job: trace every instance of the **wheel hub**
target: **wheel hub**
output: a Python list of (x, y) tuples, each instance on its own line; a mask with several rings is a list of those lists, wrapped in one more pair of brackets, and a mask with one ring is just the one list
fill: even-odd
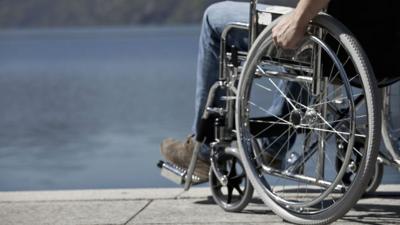
[(302, 123), (305, 124), (312, 125), (316, 125), (319, 119), (317, 111), (314, 109), (307, 109), (307, 111), (306, 111), (302, 120)]
[(296, 126), (301, 124), (302, 119), (303, 115), (302, 117), (302, 112), (299, 110), (293, 110), (290, 114), (290, 122)]

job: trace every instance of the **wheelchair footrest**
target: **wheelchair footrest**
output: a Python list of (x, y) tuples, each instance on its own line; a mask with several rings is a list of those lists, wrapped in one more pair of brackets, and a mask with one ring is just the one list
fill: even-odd
[[(187, 176), (187, 170), (180, 167), (174, 164), (167, 162), (162, 161), (160, 160), (157, 164), (157, 165), (161, 170), (161, 175), (171, 181), (180, 185), (181, 185), (185, 184), (185, 180)], [(193, 185), (201, 183), (201, 181), (199, 177), (195, 175), (192, 175), (192, 183)]]

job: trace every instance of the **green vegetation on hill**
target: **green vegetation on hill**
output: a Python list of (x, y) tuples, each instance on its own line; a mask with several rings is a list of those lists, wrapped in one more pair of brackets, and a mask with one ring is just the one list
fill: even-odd
[(209, 5), (218, 0), (0, 0), (0, 28), (15, 27), (48, 27), (71, 26), (111, 25), (146, 24), (167, 24), (196, 23), (200, 22), (203, 11)]
[[(0, 0), (0, 28), (27, 27), (53, 27), (68, 26), (119, 25), (142, 24), (156, 24), (160, 25), (167, 24), (176, 24), (199, 23), (203, 13), (207, 6), (221, 0)], [(286, 4), (289, 2), (296, 2), (296, 0), (264, 0), (263, 2), (279, 4)]]

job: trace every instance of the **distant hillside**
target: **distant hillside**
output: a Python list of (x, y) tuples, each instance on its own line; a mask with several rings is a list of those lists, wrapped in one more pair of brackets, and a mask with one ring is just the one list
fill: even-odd
[[(23, 27), (48, 27), (71, 26), (113, 25), (144, 24), (172, 24), (199, 23), (201, 19), (203, 12), (208, 5), (219, 1), (217, 0), (0, 0), (0, 28)], [(295, 0), (267, 0), (267, 2), (277, 2), (284, 4), (287, 2), (295, 2)]]

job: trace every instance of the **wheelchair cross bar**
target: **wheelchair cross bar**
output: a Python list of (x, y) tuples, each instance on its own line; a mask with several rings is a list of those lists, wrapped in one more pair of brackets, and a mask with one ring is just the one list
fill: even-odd
[(249, 44), (248, 42), (249, 49), (255, 40), (257, 35), (257, 22), (258, 18), (257, 11), (257, 4), (258, 0), (251, 0), (250, 3), (250, 7), (249, 24), (250, 24), (249, 29)]

